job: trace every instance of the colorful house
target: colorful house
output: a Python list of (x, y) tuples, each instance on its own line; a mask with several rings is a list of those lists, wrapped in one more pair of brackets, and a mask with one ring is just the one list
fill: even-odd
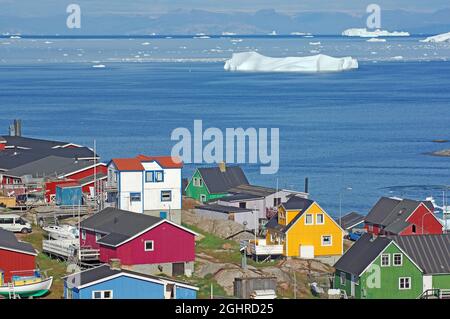
[(64, 298), (67, 299), (196, 299), (198, 288), (191, 285), (164, 277), (160, 277), (134, 272), (128, 270), (112, 267), (108, 265), (101, 265), (101, 266), (66, 276), (64, 282)]
[(119, 259), (124, 268), (138, 270), (143, 270), (147, 273), (163, 273), (190, 276), (193, 271), (195, 256), (195, 239), (196, 233), (184, 227), (162, 218), (120, 210), (109, 207), (95, 214), (81, 222), (80, 246), (99, 250), (99, 258), (101, 262), (108, 263), (112, 259)]
[(341, 227), (345, 231), (346, 235), (347, 235), (354, 232), (355, 231), (363, 231), (365, 228), (365, 216), (362, 215), (355, 212), (351, 212), (339, 218), (336, 218), (336, 220)]
[(109, 194), (107, 200), (117, 208), (138, 213), (143, 213), (154, 216), (168, 219), (181, 225), (181, 216), (182, 198), (181, 191), (182, 177), (181, 172), (183, 164), (179, 159), (168, 156), (148, 156), (140, 155), (134, 158), (118, 158), (112, 159), (108, 166), (108, 176), (107, 189)]
[(265, 243), (267, 246), (274, 245), (282, 245), (283, 249), (283, 255), (287, 257), (291, 257), (312, 258), (326, 256), (338, 256), (343, 254), (343, 243), (344, 231), (333, 218), (330, 217), (315, 201), (295, 196), (291, 198), (285, 203), (281, 204), (276, 215), (266, 224), (267, 232)]
[(0, 269), (3, 274), (3, 282), (7, 283), (11, 281), (12, 276), (17, 275), (25, 276), (33, 274), (35, 267), (35, 258), (38, 254), (31, 244), (19, 241), (13, 233), (2, 229), (0, 229)]
[(218, 167), (213, 167), (197, 168), (187, 186), (185, 190), (186, 196), (194, 199), (203, 203), (226, 196), (231, 188), (249, 184), (249, 183), (242, 169), (238, 166), (228, 166), (224, 163), (220, 163)]
[(350, 298), (367, 299), (412, 299), (430, 295), (439, 296), (450, 293), (450, 235), (446, 234), (434, 235), (408, 235), (387, 237), (383, 236), (376, 237), (370, 234), (364, 234), (339, 260), (334, 266), (335, 268), (334, 288), (343, 290)]
[(430, 234), (443, 234), (443, 226), (439, 220), (434, 214), (434, 207), (431, 201), (419, 201), (407, 199), (392, 198), (382, 197), (369, 212), (365, 219), (366, 228), (367, 232), (376, 235), (380, 234), (385, 235), (407, 235)]

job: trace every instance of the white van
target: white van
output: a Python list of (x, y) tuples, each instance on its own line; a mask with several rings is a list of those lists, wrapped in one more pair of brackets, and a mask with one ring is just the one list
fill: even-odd
[(12, 214), (2, 214), (4, 215), (0, 215), (0, 228), (6, 230), (13, 232), (30, 233), (32, 232), (32, 228), (30, 223), (27, 222), (18, 215)]

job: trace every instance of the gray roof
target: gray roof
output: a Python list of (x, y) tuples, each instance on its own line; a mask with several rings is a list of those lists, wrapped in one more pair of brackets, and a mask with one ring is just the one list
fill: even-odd
[(250, 200), (265, 198), (257, 195), (248, 194), (244, 193), (238, 193), (240, 194), (235, 194), (223, 197), (222, 197), (218, 200), (222, 201), (227, 202), (234, 202)]
[(161, 218), (117, 209), (110, 207), (95, 214), (81, 222), (81, 228), (89, 229), (95, 231), (106, 234), (107, 235), (103, 237), (97, 242), (115, 246), (116, 246), (133, 237), (137, 234), (156, 224), (162, 220)]
[(399, 246), (405, 251), (408, 256), (412, 258), (417, 265), (422, 269), (425, 274), (450, 274), (450, 234), (441, 234), (439, 235), (420, 235), (398, 236), (392, 237)]
[(214, 211), (227, 214), (234, 213), (239, 213), (250, 212), (253, 210), (238, 207), (228, 206), (216, 204), (206, 204), (208, 205), (204, 205), (196, 206), (196, 208), (205, 210)]
[(344, 272), (352, 274), (356, 276), (360, 276), (361, 274), (384, 249), (390, 244), (392, 240), (388, 238), (384, 237), (378, 237), (374, 240), (370, 234), (364, 234), (354, 243), (352, 247), (348, 249), (345, 253), (337, 262), (334, 266), (337, 269)]
[(381, 224), (386, 217), (386, 215), (390, 213), (401, 200), (399, 199), (389, 198), (385, 197), (381, 197), (378, 201), (372, 208), (367, 215), (365, 220), (370, 223), (377, 224)]
[(4, 136), (0, 136), (0, 140), (2, 137), (5, 141), (6, 139), (7, 144), (11, 146), (31, 148), (35, 149), (38, 148), (51, 148), (57, 146), (61, 146), (69, 144), (68, 142), (55, 141), (40, 139), (31, 138), (20, 136), (12, 136), (6, 135)]
[(366, 218), (366, 222), (382, 225), (385, 231), (394, 234), (398, 234), (411, 224), (407, 220), (422, 202), (430, 211), (434, 210), (433, 204), (429, 201), (419, 201), (408, 199), (395, 199), (382, 197), (370, 211)]
[(285, 233), (291, 228), (304, 213), (315, 201), (309, 199), (298, 197), (292, 197), (286, 202), (281, 205), (287, 210), (298, 210), (300, 211), (291, 221), (288, 225), (284, 226), (278, 224), (278, 216), (276, 215), (264, 226), (267, 228), (274, 229)]
[(15, 168), (7, 172), (7, 174), (12, 176), (21, 177), (26, 175), (30, 175), (35, 178), (42, 177), (57, 177), (71, 173), (88, 167), (94, 165), (95, 162), (90, 160), (77, 160), (70, 158), (60, 157), (52, 155), (26, 164)]
[(362, 215), (355, 212), (351, 212), (346, 215), (336, 219), (336, 220), (340, 226), (344, 229), (348, 229), (353, 227), (364, 222), (365, 217)]
[(244, 184), (248, 184), (248, 181), (242, 169), (238, 166), (227, 166), (225, 172), (222, 172), (219, 167), (197, 168), (202, 177), (204, 183), (208, 189), (210, 193), (214, 194), (221, 193), (226, 193), (231, 188)]
[(168, 282), (166, 281), (176, 284), (182, 284), (187, 286), (191, 286), (194, 290), (196, 287), (186, 283), (179, 281), (173, 280), (169, 278), (150, 275), (132, 271), (125, 269), (111, 269), (110, 265), (104, 263), (103, 265), (76, 273), (63, 277), (67, 281), (72, 281), (75, 287), (83, 286), (109, 277), (123, 273), (124, 274), (136, 275), (141, 277), (159, 281), (163, 284), (163, 281)]
[(13, 233), (2, 229), (0, 229), (0, 248), (10, 249), (13, 250), (26, 253), (28, 254), (37, 255), (36, 251), (31, 244), (19, 241)]
[[(94, 175), (89, 175), (91, 176), (88, 176), (79, 180), (78, 181), (80, 185), (82, 185), (89, 184), (94, 182)], [(97, 181), (98, 180), (103, 179), (107, 177), (107, 174), (103, 173), (97, 173), (95, 176)]]
[(228, 192), (230, 193), (241, 194), (245, 194), (257, 196), (261, 197), (265, 197), (273, 194), (276, 193), (276, 189), (262, 186), (251, 185), (249, 184), (243, 184), (231, 188)]

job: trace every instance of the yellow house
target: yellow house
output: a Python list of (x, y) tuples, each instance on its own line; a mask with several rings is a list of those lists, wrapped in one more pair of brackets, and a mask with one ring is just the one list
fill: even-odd
[(315, 201), (298, 197), (293, 197), (285, 203), (279, 206), (277, 215), (272, 218), (266, 225), (267, 230), (266, 241), (266, 245), (283, 245), (283, 255), (289, 257), (313, 258), (323, 256), (334, 256), (343, 254), (343, 243), (344, 231)]

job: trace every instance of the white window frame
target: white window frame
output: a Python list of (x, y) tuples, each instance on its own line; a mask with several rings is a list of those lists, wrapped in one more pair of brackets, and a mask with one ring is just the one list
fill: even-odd
[[(382, 254), (381, 257), (380, 261), (381, 267), (389, 267), (391, 264), (391, 254)], [(385, 266), (383, 263), (383, 257), (384, 257), (387, 256), (387, 260), (388, 262)]]
[[(312, 214), (305, 214), (305, 222), (304, 220), (305, 225), (314, 225), (314, 215)], [(307, 220), (308, 218), (306, 217), (311, 216), (311, 223), (308, 223)]]
[(342, 272), (340, 274), (340, 284), (342, 285), (346, 285), (346, 279), (347, 281), (346, 274), (347, 273)]
[[(398, 286), (399, 290), (410, 290), (412, 286), (411, 281), (411, 277), (399, 277)], [(401, 281), (404, 280), (404, 288), (401, 287)], [(406, 282), (408, 282), (408, 286), (406, 289)]]
[[(401, 267), (403, 264), (403, 254), (399, 253), (394, 253), (393, 256), (392, 265), (397, 267)], [(395, 256), (400, 256), (400, 264), (396, 264), (395, 261)]]
[[(144, 251), (148, 252), (149, 251), (154, 251), (154, 240), (145, 240), (144, 243)], [(151, 242), (152, 244), (152, 249), (147, 249), (147, 243), (148, 243)]]
[(95, 235), (95, 239), (97, 243), (99, 239), (100, 240), (102, 237), (100, 233), (96, 233)]
[[(205, 201), (206, 203), (206, 195), (202, 194), (200, 196), (200, 202), (204, 203)], [(203, 199), (204, 197), (204, 201)]]
[(86, 230), (82, 229), (81, 232), (81, 238), (82, 240), (86, 240)]
[[(322, 235), (321, 238), (321, 246), (325, 247), (329, 247), (333, 245), (333, 239), (332, 235)], [(329, 244), (324, 244), (324, 237), (329, 237), (330, 239)]]
[[(172, 200), (172, 191), (170, 190), (162, 190), (161, 193), (161, 197), (160, 195), (161, 202), (171, 202)], [(164, 192), (167, 196), (167, 194), (169, 195), (169, 199), (168, 200), (164, 200), (163, 198), (163, 194)]]
[[(97, 291), (92, 291), (92, 299), (97, 299), (95, 300), (102, 299), (113, 299), (113, 291), (111, 290), (95, 290)], [(105, 297), (105, 292), (109, 292), (110, 294), (110, 298), (105, 298), (104, 295)], [(95, 298), (95, 293), (100, 293), (101, 297), (99, 298)]]
[[(323, 213), (320, 213), (316, 214), (316, 224), (319, 225), (323, 225), (325, 222), (325, 217)], [(318, 218), (320, 216), (322, 216), (322, 222), (319, 223)]]

